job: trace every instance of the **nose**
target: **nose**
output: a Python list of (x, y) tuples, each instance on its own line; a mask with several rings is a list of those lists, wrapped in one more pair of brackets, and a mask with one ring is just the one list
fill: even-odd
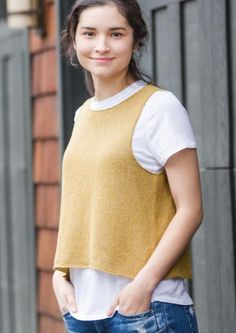
[(99, 39), (98, 37), (97, 43), (95, 47), (95, 51), (98, 53), (104, 53), (109, 51), (110, 49), (109, 44), (106, 37), (100, 37)]

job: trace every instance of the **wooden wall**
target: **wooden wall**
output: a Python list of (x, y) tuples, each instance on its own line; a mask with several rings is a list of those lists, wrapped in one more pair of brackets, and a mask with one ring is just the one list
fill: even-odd
[(16, 30), (9, 29), (3, 20), (0, 24), (0, 333), (36, 333), (35, 298), (36, 287), (35, 282), (34, 236), (32, 170), (31, 127), (30, 85), (29, 72), (28, 34), (26, 29)]
[(235, 279), (235, 211), (236, 207), (235, 196), (235, 166), (236, 154), (235, 150), (236, 112), (236, 87), (235, 83), (236, 73), (236, 1), (230, 0), (139, 0), (140, 4), (144, 9), (151, 32), (151, 37), (148, 49), (143, 59), (143, 66), (149, 73), (155, 77), (156, 83), (174, 92), (186, 107), (189, 113), (197, 141), (201, 172), (205, 215), (203, 223), (193, 240), (193, 267), (194, 271), (193, 282), (191, 286), (199, 322), (200, 333), (226, 333), (235, 331), (236, 323), (235, 294), (236, 290)]
[(57, 76), (56, 26), (56, 5), (54, 0), (44, 0), (44, 7), (45, 35), (43, 36), (36, 32), (30, 32), (30, 39), (32, 96), (33, 160), (33, 179), (35, 195), (34, 199), (35, 207), (35, 222), (37, 251), (36, 255), (37, 283), (37, 303), (38, 325), (38, 333), (59, 333), (64, 332), (63, 326), (57, 304), (53, 293), (51, 280), (52, 276), (53, 259), (55, 250), (58, 220), (60, 193), (60, 173), (59, 122), (57, 102), (58, 93)]

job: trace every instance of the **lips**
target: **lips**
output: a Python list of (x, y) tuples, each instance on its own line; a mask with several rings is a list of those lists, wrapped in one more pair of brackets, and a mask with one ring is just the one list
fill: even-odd
[(116, 58), (104, 57), (97, 57), (95, 58), (91, 58), (92, 60), (103, 63), (111, 61)]

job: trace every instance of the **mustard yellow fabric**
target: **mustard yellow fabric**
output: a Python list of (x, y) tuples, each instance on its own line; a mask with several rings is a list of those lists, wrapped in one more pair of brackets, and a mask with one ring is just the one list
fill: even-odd
[[(151, 85), (147, 85), (136, 93), (118, 105), (112, 108), (93, 112), (90, 108), (91, 99), (84, 103), (75, 122), (71, 138), (63, 157), (62, 178), (62, 187), (60, 220), (54, 268), (67, 274), (70, 267), (91, 268), (133, 279), (148, 260), (176, 212), (175, 205), (170, 190), (165, 170), (157, 174), (152, 174), (140, 166), (134, 157), (131, 146), (133, 131), (146, 101), (158, 88)], [(189, 247), (165, 278), (175, 277), (192, 278), (190, 252)]]

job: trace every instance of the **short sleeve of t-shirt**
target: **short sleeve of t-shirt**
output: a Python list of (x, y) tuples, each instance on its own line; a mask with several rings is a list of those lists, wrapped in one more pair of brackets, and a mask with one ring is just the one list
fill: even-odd
[(144, 107), (150, 109), (150, 117), (146, 126), (147, 140), (151, 151), (158, 164), (164, 167), (165, 163), (172, 155), (185, 148), (196, 148), (197, 146), (192, 127), (190, 123), (189, 116), (186, 110), (175, 95), (171, 91), (159, 91), (153, 94)]

